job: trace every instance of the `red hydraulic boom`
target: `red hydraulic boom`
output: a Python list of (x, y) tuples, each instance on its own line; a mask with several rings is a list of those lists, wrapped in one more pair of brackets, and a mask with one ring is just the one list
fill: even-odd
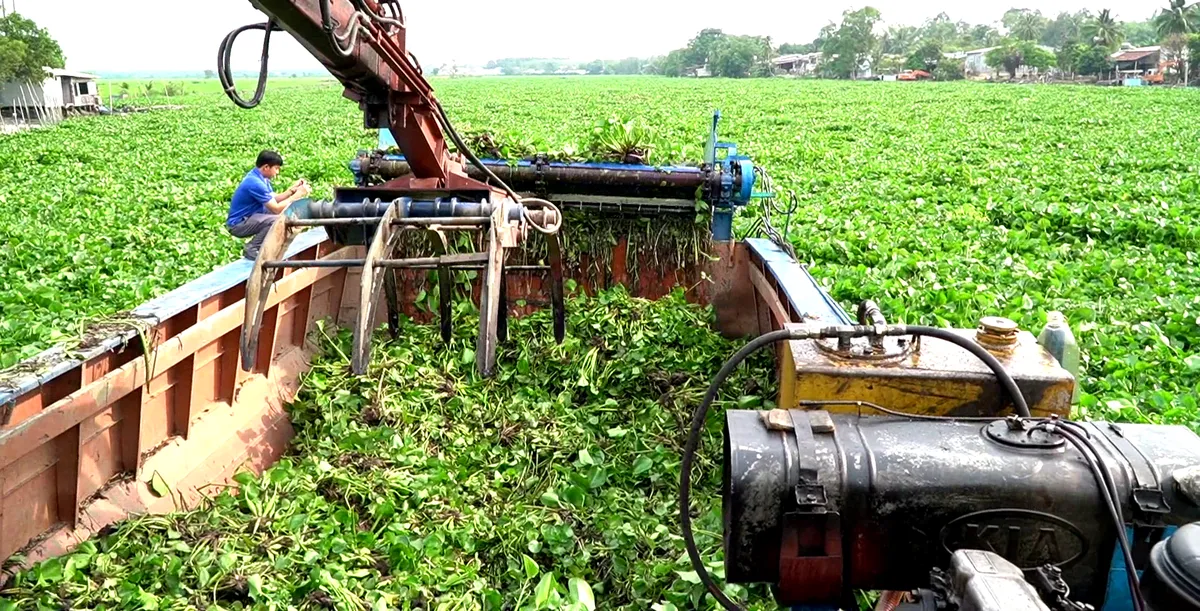
[(450, 153), (443, 133), (457, 137), (414, 56), (407, 50), (405, 17), (397, 0), (249, 0), (269, 17), (267, 29), (281, 29), (289, 33), (312, 53), (345, 87), (344, 95), (361, 106), (367, 128), (388, 128), (410, 165), (412, 174), (387, 185), (394, 188), (431, 189), (487, 189), (491, 188), (467, 176), (457, 155)]

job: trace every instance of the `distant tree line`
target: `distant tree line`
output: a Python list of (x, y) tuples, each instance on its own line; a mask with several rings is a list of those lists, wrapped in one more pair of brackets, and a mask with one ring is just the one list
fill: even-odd
[(515, 75), (535, 73), (552, 74), (564, 71), (581, 71), (595, 75), (634, 75), (644, 73), (649, 60), (635, 57), (616, 60), (606, 60), (598, 59), (585, 63), (553, 58), (507, 58), (490, 61), (484, 67), (488, 69), (500, 69), (501, 73), (507, 75)]
[(672, 51), (663, 57), (653, 59), (647, 69), (652, 73), (675, 77), (691, 75), (702, 69), (714, 76), (736, 78), (771, 75), (772, 69), (770, 61), (776, 54), (769, 37), (728, 35), (719, 29), (705, 29), (690, 41), (686, 48)]
[(711, 75), (737, 78), (773, 75), (772, 59), (782, 55), (820, 53), (819, 77), (852, 79), (869, 70), (875, 73), (922, 69), (940, 79), (963, 78), (962, 61), (947, 61), (946, 54), (986, 48), (985, 64), (1015, 77), (1021, 68), (1056, 69), (1068, 74), (1097, 75), (1112, 71), (1111, 55), (1125, 43), (1138, 47), (1161, 44), (1170, 57), (1183, 57), (1194, 75), (1200, 72), (1200, 1), (1189, 5), (1186, 0), (1167, 0), (1168, 5), (1147, 21), (1119, 22), (1109, 10), (1061, 12), (1052, 18), (1035, 9), (1009, 9), (996, 24), (975, 24), (953, 20), (944, 12), (917, 26), (900, 24), (884, 28), (881, 13), (871, 6), (844, 12), (840, 23), (828, 23), (809, 43), (783, 43), (774, 48), (769, 37), (729, 35), (718, 29), (704, 29), (685, 46), (646, 63), (642, 71), (669, 76)]

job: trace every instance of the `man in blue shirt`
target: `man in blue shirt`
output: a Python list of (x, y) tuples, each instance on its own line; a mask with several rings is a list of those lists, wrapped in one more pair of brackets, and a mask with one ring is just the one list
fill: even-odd
[(278, 152), (268, 150), (260, 153), (256, 162), (256, 167), (247, 174), (234, 193), (227, 218), (226, 228), (233, 236), (241, 238), (254, 236), (246, 245), (243, 252), (244, 257), (252, 260), (256, 259), (268, 232), (278, 217), (293, 203), (308, 196), (312, 190), (305, 180), (298, 180), (286, 192), (278, 194), (274, 192), (270, 181), (278, 176), (284, 161)]

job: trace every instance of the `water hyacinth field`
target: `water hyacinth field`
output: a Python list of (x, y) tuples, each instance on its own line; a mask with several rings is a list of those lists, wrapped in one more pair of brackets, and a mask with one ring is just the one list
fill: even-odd
[[(325, 349), (291, 409), (298, 435), (289, 457), (260, 478), (242, 477), (242, 495), (220, 494), (198, 511), (130, 520), (70, 555), (9, 578), (0, 609), (708, 609), (699, 580), (685, 559), (674, 510), (685, 421), (723, 360), (738, 346), (706, 330), (711, 314), (675, 298), (651, 304), (617, 291), (570, 301), (567, 343), (557, 347), (548, 337), (546, 312), (517, 322), (494, 381), (473, 374), (471, 305), (457, 304), (455, 344), (444, 350), (434, 329), (407, 322), (401, 339), (378, 345), (370, 374), (359, 380), (345, 374), (346, 334), (327, 327), (317, 339)], [(457, 126), (496, 156), (519, 157), (542, 151), (560, 158), (596, 158), (607, 125), (631, 125), (652, 163), (699, 162), (713, 108), (723, 111), (722, 134), (771, 173), (780, 196), (793, 192), (797, 206), (784, 229), (800, 260), (843, 305), (875, 299), (890, 321), (973, 328), (983, 315), (1008, 316), (1036, 334), (1051, 310), (1063, 311), (1082, 347), (1080, 417), (1200, 425), (1200, 135), (1197, 94), (1187, 90), (935, 83), (548, 77), (439, 80), (433, 84)], [(210, 82), (192, 86), (177, 110), (70, 120), (59, 126), (0, 139), (0, 370), (50, 347), (76, 342), (90, 323), (118, 314), (238, 257), (242, 246), (222, 226), (232, 190), (261, 148), (277, 148), (287, 158), (280, 184), (307, 177), (320, 197), (352, 179), (346, 163), (376, 140), (332, 81), (279, 79), (257, 111), (238, 110)], [(698, 530), (706, 557), (719, 570), (718, 417), (712, 417), (697, 485)], [(768, 406), (775, 390), (766, 356), (727, 383), (723, 406)], [(730, 587), (730, 592), (761, 609), (773, 608), (768, 591)], [(753, 230), (759, 209), (741, 212), (738, 235)]]

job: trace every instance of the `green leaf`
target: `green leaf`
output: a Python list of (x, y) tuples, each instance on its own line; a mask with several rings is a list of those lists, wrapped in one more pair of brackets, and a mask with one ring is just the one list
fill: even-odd
[(761, 397), (755, 396), (741, 396), (738, 400), (738, 409), (754, 409), (760, 407), (762, 403)]
[(247, 585), (249, 594), (253, 599), (258, 600), (263, 597), (263, 588), (262, 577), (257, 574), (247, 576)]
[(537, 576), (540, 572), (537, 563), (531, 558), (528, 555), (522, 554), (523, 569), (527, 579), (531, 579)]
[(589, 611), (595, 611), (595, 602), (592, 589), (587, 582), (579, 578), (571, 578), (568, 582), (568, 596), (570, 601), (581, 604)]
[(1184, 362), (1190, 371), (1200, 371), (1200, 355), (1190, 355), (1184, 359)]
[(649, 471), (653, 466), (653, 461), (649, 458), (645, 456), (640, 456), (635, 461), (633, 465), (633, 475), (636, 476), (641, 475)]
[(562, 506), (559, 496), (554, 491), (547, 491), (541, 495), (540, 499), (543, 505), (554, 508), (557, 508)]
[(164, 478), (160, 475), (158, 471), (154, 471), (150, 480), (148, 483), (151, 491), (158, 498), (167, 497), (171, 495), (171, 490)]
[(575, 507), (582, 507), (585, 500), (585, 492), (580, 486), (569, 486), (562, 491), (562, 498)]
[(595, 462), (587, 449), (583, 449), (579, 451), (579, 460), (582, 465), (590, 466), (595, 464)]
[(551, 594), (555, 586), (555, 579), (553, 571), (544, 574), (535, 589), (534, 598), (534, 608), (541, 609), (545, 608), (549, 602)]
[(678, 577), (688, 583), (695, 584), (700, 584), (702, 582), (697, 572), (693, 571), (675, 571)]
[(608, 474), (605, 468), (597, 466), (589, 470), (587, 483), (589, 489), (594, 490), (604, 485), (608, 479)]

